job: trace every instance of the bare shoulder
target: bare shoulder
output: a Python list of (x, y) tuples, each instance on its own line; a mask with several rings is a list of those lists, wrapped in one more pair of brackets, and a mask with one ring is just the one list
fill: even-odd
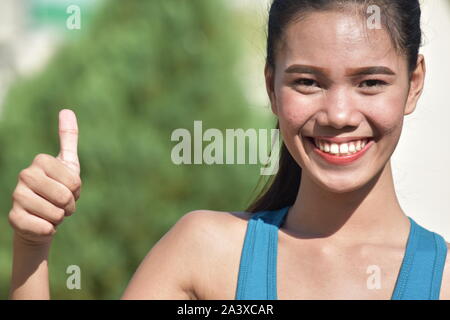
[(230, 255), (238, 250), (239, 239), (245, 231), (246, 221), (249, 217), (249, 213), (239, 212), (227, 212), (207, 210), (194, 210), (183, 215), (172, 227), (151, 249), (134, 274), (124, 294), (121, 299), (203, 299), (210, 297), (207, 284), (216, 280), (217, 275), (212, 271), (225, 272), (224, 268), (228, 264), (224, 263), (225, 257), (230, 258)]
[(246, 227), (246, 223), (251, 216), (249, 213), (243, 212), (234, 212), (205, 210), (195, 210), (184, 214), (177, 223), (179, 226), (180, 232), (184, 237), (188, 237), (192, 241), (197, 244), (196, 248), (203, 252), (209, 249), (218, 249), (217, 246), (224, 243), (229, 244), (231, 239), (239, 233)]
[(193, 245), (192, 249), (197, 253), (196, 258), (200, 258), (204, 253), (208, 253), (209, 259), (214, 253), (223, 254), (225, 250), (230, 249), (234, 243), (233, 240), (242, 235), (246, 227), (246, 223), (250, 217), (250, 214), (245, 212), (234, 212), (205, 210), (196, 210), (187, 213), (179, 219), (177, 223), (179, 231), (178, 236)]
[[(195, 210), (185, 214), (180, 220), (188, 227), (201, 227), (201, 231), (206, 231), (213, 227), (222, 228), (226, 228), (230, 226), (246, 222), (251, 216), (251, 214), (246, 212), (236, 212), (205, 210)], [(202, 227), (209, 227), (205, 229)]]
[(184, 217), (187, 229), (194, 230), (194, 240), (197, 245), (195, 252), (195, 259), (192, 263), (195, 267), (192, 275), (194, 284), (193, 288), (196, 298), (201, 300), (230, 299), (234, 299), (236, 287), (241, 253), (248, 221), (251, 217), (251, 213), (241, 212), (234, 212), (203, 210), (197, 210), (187, 213)]
[(447, 243), (447, 249), (448, 247), (445, 265), (443, 275), (441, 289), (440, 299), (443, 300), (450, 300), (450, 243)]
[(239, 241), (233, 241), (243, 237), (246, 229), (247, 223), (252, 214), (244, 212), (234, 212), (205, 210), (197, 210), (186, 213), (179, 221), (186, 233), (192, 238), (191, 240), (198, 244), (197, 248), (199, 255), (208, 251), (208, 257), (215, 253), (222, 255), (228, 250), (232, 249), (233, 245), (240, 245)]

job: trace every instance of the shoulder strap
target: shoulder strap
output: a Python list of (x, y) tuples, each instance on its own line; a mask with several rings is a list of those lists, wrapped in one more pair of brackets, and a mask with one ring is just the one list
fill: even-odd
[(411, 225), (411, 229), (406, 251), (395, 289), (392, 298), (394, 300), (439, 300), (442, 277), (447, 253), (447, 246), (445, 241), (442, 236), (430, 231), (419, 225), (410, 217)]
[(241, 256), (236, 295), (236, 300), (273, 300), (277, 299), (276, 290), (276, 265), (278, 241), (278, 230), (284, 216), (287, 211), (288, 206), (279, 210), (273, 211), (263, 211), (255, 213), (248, 222), (244, 243)]

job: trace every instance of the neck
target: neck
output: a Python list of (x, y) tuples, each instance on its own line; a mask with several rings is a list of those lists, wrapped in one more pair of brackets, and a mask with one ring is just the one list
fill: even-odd
[(376, 176), (362, 188), (346, 193), (335, 193), (324, 189), (318, 185), (307, 175), (303, 174), (296, 201), (289, 211), (285, 224), (285, 229), (290, 233), (303, 238), (328, 238), (333, 241), (345, 243), (354, 243), (372, 241), (382, 241), (388, 239), (396, 239), (400, 241), (409, 231), (409, 222), (402, 210), (396, 196), (392, 174), (390, 160), (380, 173)]

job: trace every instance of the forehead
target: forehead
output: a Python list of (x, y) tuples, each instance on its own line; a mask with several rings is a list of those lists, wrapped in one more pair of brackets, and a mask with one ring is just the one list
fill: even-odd
[(380, 29), (368, 29), (365, 18), (353, 11), (325, 11), (309, 13), (300, 20), (295, 20), (288, 25), (284, 32), (284, 37), (277, 53), (277, 66), (281, 66), (283, 70), (290, 65), (296, 63), (310, 64), (336, 71), (373, 65), (383, 65), (399, 71), (402, 67), (406, 68), (406, 59), (398, 53), (386, 28), (382, 25)]

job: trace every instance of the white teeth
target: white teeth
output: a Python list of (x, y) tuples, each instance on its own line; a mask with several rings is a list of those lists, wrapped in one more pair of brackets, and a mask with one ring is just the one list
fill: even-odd
[(349, 146), (349, 152), (352, 153), (356, 152), (356, 148), (354, 143), (350, 143)]
[(340, 145), (339, 152), (339, 153), (344, 154), (348, 153), (349, 147), (347, 143), (343, 143)]
[(367, 142), (367, 140), (363, 140), (362, 143), (361, 148), (362, 150), (365, 146)]
[(365, 147), (368, 142), (368, 139), (366, 139), (344, 143), (339, 144), (335, 143), (331, 143), (324, 140), (320, 140), (315, 138), (314, 140), (315, 144), (318, 148), (324, 152), (329, 153), (336, 155), (347, 155), (355, 153), (361, 150)]
[(333, 154), (338, 154), (339, 152), (339, 147), (336, 143), (332, 143), (331, 146), (330, 152)]

